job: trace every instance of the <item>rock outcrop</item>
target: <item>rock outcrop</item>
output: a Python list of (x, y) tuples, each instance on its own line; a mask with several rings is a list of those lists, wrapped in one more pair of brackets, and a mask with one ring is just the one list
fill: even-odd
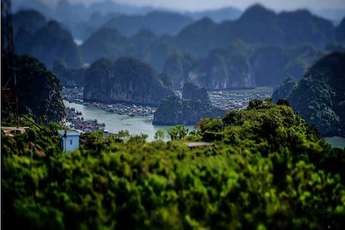
[(198, 88), (190, 83), (186, 83), (184, 87), (182, 96), (182, 100), (176, 96), (172, 96), (165, 99), (162, 102), (155, 113), (153, 123), (155, 125), (175, 125), (179, 124), (186, 125), (194, 125), (198, 123), (202, 118), (209, 117), (213, 118), (218, 117), (222, 117), (225, 112), (215, 107), (211, 104), (205, 89)]
[(255, 87), (255, 81), (253, 72), (250, 65), (249, 60), (247, 56), (240, 53), (240, 47), (234, 47), (233, 49), (229, 48), (224, 50), (215, 50), (209, 53), (209, 55), (205, 58), (200, 60), (198, 64), (189, 74), (189, 80), (200, 86), (205, 88), (209, 90), (222, 90), (226, 89), (249, 88)]
[(163, 73), (165, 77), (166, 82), (168, 82), (171, 88), (178, 90), (183, 88), (184, 83), (188, 80), (189, 74), (191, 70), (192, 70), (196, 63), (196, 59), (195, 61), (191, 56), (184, 54), (174, 54), (170, 56), (169, 56), (166, 61), (163, 68)]
[(296, 83), (291, 82), (287, 82), (275, 91), (273, 95), (273, 101), (277, 101), (280, 99), (286, 99), (298, 113), (299, 113), (312, 125), (316, 127), (323, 136), (333, 136), (337, 135), (341, 136), (345, 136), (345, 57), (345, 53), (332, 53), (319, 60), (305, 75), (303, 79)]
[(274, 46), (263, 46), (256, 49), (250, 57), (250, 61), (255, 78), (256, 84), (258, 86), (269, 86), (276, 87), (280, 85), (286, 78), (301, 79), (311, 65), (317, 61), (322, 55), (320, 51), (310, 46), (302, 46), (297, 47), (285, 49), (280, 47)]
[(91, 66), (85, 73), (84, 101), (89, 101), (107, 103), (121, 102), (139, 104), (157, 105), (166, 97), (174, 95), (172, 91), (163, 86), (163, 84), (159, 79), (156, 73), (150, 66), (135, 59), (129, 58), (120, 58), (114, 62), (104, 59), (99, 60), (93, 64)]
[(278, 102), (278, 100), (287, 100), (293, 90), (295, 90), (298, 85), (298, 81), (296, 80), (290, 79), (292, 78), (287, 78), (273, 93), (272, 97), (274, 102)]
[(83, 87), (85, 83), (84, 79), (84, 75), (86, 70), (86, 68), (68, 68), (65, 63), (61, 62), (57, 62), (55, 63), (54, 63), (52, 71), (60, 81), (61, 85), (67, 87)]
[[(6, 83), (5, 87), (10, 89), (18, 97), (19, 113), (22, 114), (31, 114), (36, 120), (50, 122), (56, 122), (61, 121), (65, 114), (65, 110), (60, 91), (61, 90), (58, 79), (50, 72), (45, 67), (45, 66), (36, 59), (28, 56), (18, 56), (16, 55), (11, 58), (7, 56), (2, 56), (2, 88)], [(9, 104), (11, 99), (4, 99), (2, 106), (2, 110), (3, 120), (17, 109), (13, 108), (13, 104)], [(14, 71), (16, 76), (16, 87), (14, 84), (14, 77), (13, 79)]]
[(206, 104), (210, 104), (211, 103), (207, 92), (204, 88), (197, 87), (197, 86), (189, 82), (188, 82), (184, 84), (184, 85), (182, 93), (182, 99), (185, 100), (195, 101), (199, 101)]
[(300, 79), (312, 64), (322, 56), (322, 51), (309, 46), (302, 46), (291, 48), (283, 48), (276, 46), (266, 46), (252, 47), (242, 42), (235, 42), (225, 49), (219, 49), (211, 51), (205, 58), (197, 59), (192, 58), (188, 55), (174, 55), (169, 58), (165, 64), (163, 72), (166, 81), (170, 87), (176, 90), (182, 89), (184, 82), (190, 82), (210, 90), (220, 90), (244, 88), (251, 88), (259, 86), (267, 86), (276, 87), (280, 85), (282, 81), (288, 77), (295, 79)]

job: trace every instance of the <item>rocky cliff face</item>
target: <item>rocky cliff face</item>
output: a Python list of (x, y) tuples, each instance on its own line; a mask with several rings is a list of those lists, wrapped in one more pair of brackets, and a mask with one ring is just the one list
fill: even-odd
[(153, 125), (175, 125), (179, 124), (186, 125), (194, 125), (198, 123), (202, 118), (209, 117), (213, 118), (218, 117), (222, 117), (225, 112), (208, 104), (203, 103), (200, 101), (182, 100), (175, 96), (173, 96), (163, 100), (161, 104), (158, 108), (154, 115)]
[(229, 48), (225, 50), (215, 50), (210, 53), (206, 58), (201, 60), (198, 64), (196, 68), (191, 72), (189, 76), (190, 80), (196, 84), (209, 90), (220, 90), (225, 89), (244, 88), (248, 88), (255, 87), (255, 82), (254, 75), (252, 71), (251, 66), (246, 55), (241, 55), (239, 50)]
[(250, 61), (255, 78), (257, 86), (271, 86), (276, 87), (280, 85), (285, 79), (290, 77), (294, 79), (298, 79), (302, 78), (305, 73), (312, 64), (319, 59), (322, 55), (320, 51), (310, 46), (301, 46), (292, 48), (284, 49), (280, 47), (274, 46), (263, 46), (256, 49), (250, 57)]
[(275, 87), (288, 77), (295, 79), (301, 79), (307, 70), (322, 54), (319, 50), (309, 46), (303, 46), (291, 48), (283, 48), (276, 46), (263, 46), (253, 47), (241, 42), (235, 42), (225, 49), (212, 50), (206, 58), (196, 59), (192, 61), (187, 55), (176, 55), (169, 58), (165, 65), (163, 72), (167, 79), (173, 89), (181, 89), (184, 83), (189, 81), (195, 84), (210, 90), (221, 90), (239, 88), (250, 88), (258, 86), (270, 86)]
[(200, 88), (190, 83), (186, 83), (183, 89), (182, 99), (175, 96), (169, 97), (163, 100), (154, 115), (153, 124), (158, 125), (175, 125), (179, 124), (188, 125), (194, 125), (198, 123), (202, 118), (209, 117), (213, 118), (216, 117), (221, 117), (224, 115), (224, 111), (214, 107), (210, 102), (206, 90)]
[(336, 135), (345, 136), (345, 57), (345, 53), (333, 53), (324, 57), (316, 63), (296, 85), (294, 85), (288, 82), (276, 90), (273, 96), (273, 100), (276, 101), (280, 99), (287, 99), (294, 109), (304, 117), (309, 123), (317, 128), (323, 136), (332, 136)]
[(211, 103), (207, 92), (205, 88), (200, 88), (193, 84), (189, 82), (188, 82), (184, 84), (184, 85), (182, 93), (182, 99), (185, 100), (195, 101), (199, 101), (206, 104), (210, 104)]
[[(3, 56), (2, 65), (2, 84), (7, 84), (5, 88), (10, 88), (13, 93), (17, 94), (20, 114), (29, 114), (33, 115), (35, 119), (42, 121), (53, 122), (61, 121), (65, 114), (63, 101), (60, 92), (60, 87), (59, 82), (55, 76), (44, 67), (44, 65), (34, 58), (27, 56), (14, 56), (12, 61), (9, 60), (7, 56)], [(2, 113), (4, 119), (16, 110), (12, 105), (5, 105), (10, 101), (6, 100), (2, 105)], [(13, 71), (15, 71), (17, 83), (15, 91), (14, 86), (13, 78), (9, 78), (9, 76), (13, 76)]]
[(344, 45), (345, 41), (345, 18), (343, 18), (340, 24), (337, 26), (336, 31), (336, 38), (338, 41), (339, 42), (343, 43)]
[(188, 55), (180, 54), (174, 54), (169, 57), (165, 63), (163, 69), (163, 73), (166, 79), (166, 80), (173, 89), (182, 89), (185, 82), (188, 80), (189, 74), (192, 69), (196, 63), (196, 62), (193, 58)]
[(84, 76), (86, 69), (84, 68), (68, 68), (65, 63), (61, 62), (55, 62), (52, 71), (60, 81), (60, 85), (67, 87), (83, 87), (85, 82), (84, 80)]
[(158, 79), (157, 75), (150, 66), (137, 60), (129, 58), (121, 58), (114, 62), (114, 63), (108, 60), (103, 59), (96, 62), (86, 71), (85, 76), (84, 101), (94, 101), (106, 103), (121, 102), (141, 104), (159, 105), (162, 99), (168, 96), (172, 96), (173, 92), (163, 86), (162, 82)]

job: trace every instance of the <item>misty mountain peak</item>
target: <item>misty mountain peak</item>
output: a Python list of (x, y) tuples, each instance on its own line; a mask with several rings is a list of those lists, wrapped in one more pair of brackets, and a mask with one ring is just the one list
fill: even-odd
[(14, 16), (18, 18), (22, 18), (26, 20), (34, 18), (36, 18), (43, 21), (45, 20), (45, 16), (44, 16), (39, 12), (35, 10), (31, 9), (23, 9), (25, 10), (21, 10), (15, 13)]
[(255, 4), (251, 6), (243, 13), (243, 14), (240, 19), (243, 20), (247, 19), (252, 20), (259, 20), (264, 17), (272, 17), (276, 16), (276, 13), (272, 10), (271, 10), (260, 4)]
[(55, 29), (53, 28), (58, 29), (62, 29), (60, 24), (56, 21), (54, 20), (50, 20), (47, 25), (49, 27)]

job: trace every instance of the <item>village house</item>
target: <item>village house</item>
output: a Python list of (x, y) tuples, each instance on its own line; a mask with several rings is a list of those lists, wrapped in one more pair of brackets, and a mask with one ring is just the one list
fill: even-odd
[(62, 150), (65, 152), (71, 152), (77, 150), (79, 147), (79, 138), (80, 134), (78, 131), (72, 130), (61, 130), (60, 129), (59, 134), (61, 138), (61, 142), (60, 142)]

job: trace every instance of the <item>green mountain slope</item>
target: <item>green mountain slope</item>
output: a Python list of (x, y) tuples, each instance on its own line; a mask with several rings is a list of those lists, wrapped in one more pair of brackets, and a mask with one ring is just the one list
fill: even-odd
[(323, 136), (345, 135), (345, 87), (344, 83), (345, 77), (345, 57), (344, 53), (333, 53), (324, 57), (314, 64), (305, 75), (303, 79), (296, 83), (295, 83), (294, 87), (288, 87), (286, 84), (277, 89), (273, 96), (273, 100), (286, 99), (293, 107), (299, 113), (311, 124), (318, 128)]

